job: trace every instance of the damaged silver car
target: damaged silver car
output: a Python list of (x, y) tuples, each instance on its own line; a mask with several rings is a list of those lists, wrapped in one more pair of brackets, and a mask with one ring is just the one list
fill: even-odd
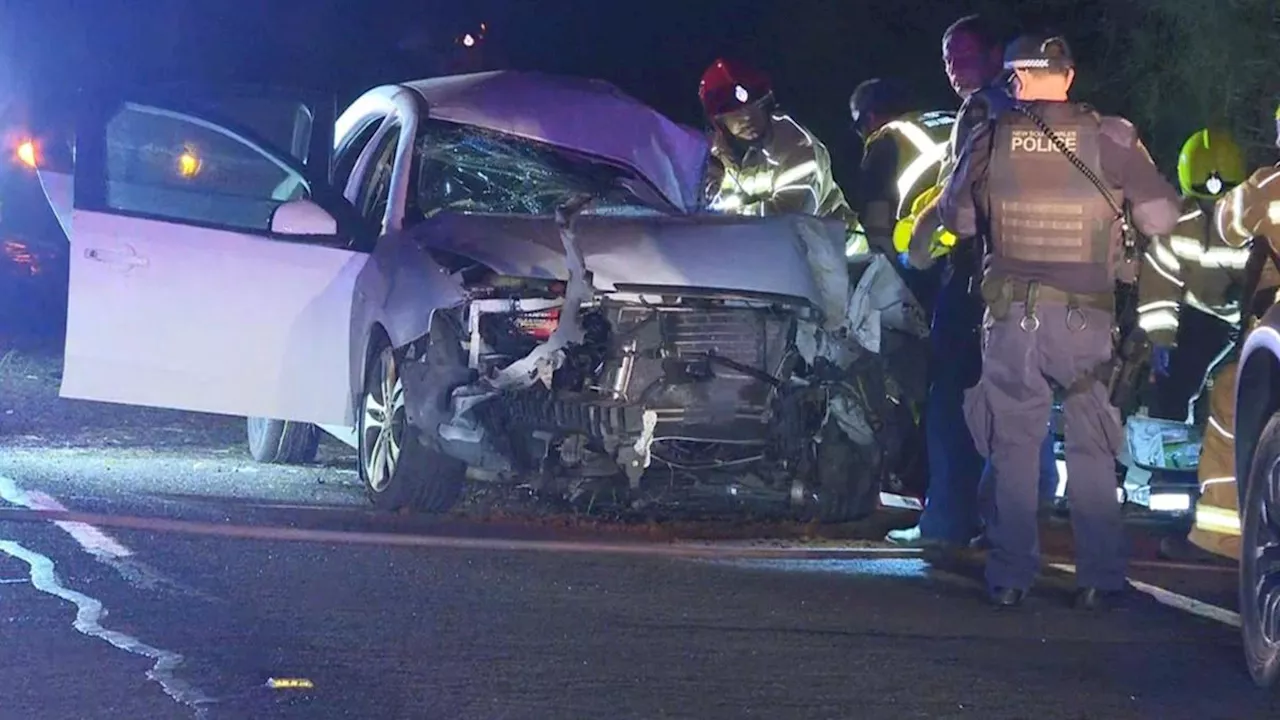
[[(78, 131), (75, 178), (41, 176), (73, 244), (65, 396), (249, 416), (250, 447), (256, 459), (302, 463), (314, 456), (318, 427), (358, 448), (360, 477), (378, 508), (442, 511), (457, 503), (465, 478), (530, 485), (543, 492), (570, 494), (608, 486), (638, 499), (675, 491), (774, 497), (826, 521), (850, 520), (872, 512), (882, 489), (901, 490), (923, 393), (925, 322), (893, 267), (882, 257), (846, 257), (844, 225), (809, 217), (745, 218), (708, 214), (700, 196), (708, 155), (706, 139), (600, 81), (501, 71), (384, 86), (366, 92), (337, 118), (329, 137), (318, 114), (297, 114), (286, 143), (209, 112), (141, 99), (100, 108)], [(184, 347), (181, 360), (160, 348)]]

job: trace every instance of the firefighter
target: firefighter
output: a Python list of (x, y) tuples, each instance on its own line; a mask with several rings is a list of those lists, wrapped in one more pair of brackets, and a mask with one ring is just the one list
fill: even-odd
[[(978, 266), (977, 242), (968, 242), (958, 255), (947, 258), (940, 297), (933, 318), (931, 341), (933, 345), (928, 410), (925, 422), (928, 440), (929, 478), (925, 509), (917, 526), (889, 532), (887, 540), (900, 544), (963, 548), (971, 544), (982, 545), (982, 515), (989, 514), (992, 489), (984, 479), (984, 463), (963, 423), (962, 403), (964, 390), (978, 382), (981, 360), (979, 329), (983, 312), (981, 300), (970, 288)], [(973, 128), (1005, 111), (1013, 103), (1004, 86), (1003, 45), (987, 19), (977, 14), (958, 19), (945, 31), (942, 40), (942, 57), (948, 80), (963, 103), (952, 129), (948, 152), (939, 169), (939, 187), (949, 178), (955, 156)], [(926, 203), (916, 216), (899, 222), (916, 226), (914, 246), (930, 247), (940, 233), (935, 201)], [(1044, 505), (1051, 503), (1058, 483), (1052, 436), (1046, 424), (1040, 485)]]
[[(1241, 528), (1238, 511), (1238, 491), (1235, 478), (1234, 420), (1237, 360), (1242, 337), (1232, 350), (1211, 372), (1211, 379), (1206, 385), (1209, 409), (1198, 469), (1201, 494), (1196, 506), (1194, 524), (1189, 538), (1198, 548), (1239, 561)], [(1241, 299), (1241, 328), (1247, 333), (1271, 305), (1275, 304), (1280, 287), (1280, 221), (1270, 210), (1280, 199), (1280, 164), (1259, 169), (1243, 183), (1228, 191), (1215, 206), (1213, 226), (1216, 239), (1231, 248), (1243, 248), (1256, 237), (1254, 254), (1250, 261), (1245, 283), (1249, 297)], [(1277, 145), (1280, 149), (1280, 107), (1276, 107)]]
[[(699, 88), (699, 99), (714, 130), (712, 154), (717, 162), (712, 164), (707, 193), (709, 210), (759, 216), (792, 213), (806, 214), (841, 219), (852, 231), (857, 219), (832, 175), (830, 156), (824, 144), (788, 115), (778, 110), (769, 78), (762, 72), (741, 62), (718, 58), (703, 74)], [(866, 252), (865, 239), (851, 239), (850, 252)]]
[(1204, 382), (1208, 366), (1227, 348), (1239, 320), (1239, 296), (1248, 250), (1225, 246), (1212, 229), (1213, 204), (1246, 178), (1244, 155), (1238, 145), (1227, 131), (1210, 127), (1192, 134), (1182, 147), (1178, 162), (1178, 178), (1183, 200), (1180, 222), (1171, 235), (1152, 238), (1144, 255), (1139, 285), (1138, 326), (1145, 331), (1155, 348), (1152, 359), (1159, 378), (1152, 416), (1186, 422), (1190, 415), (1188, 402)]
[[(987, 539), (991, 546), (985, 572), (989, 599), (998, 606), (1020, 605), (1038, 572), (1037, 475), (1055, 384), (1064, 391), (1068, 488), (1078, 565), (1076, 607), (1103, 608), (1127, 589), (1122, 525), (1114, 470), (1124, 431), (1106, 386), (1099, 379), (1113, 360), (1115, 285), (1121, 246), (1131, 255), (1130, 244), (1121, 242), (1122, 200), (1130, 203), (1136, 228), (1147, 235), (1171, 232), (1178, 217), (1177, 193), (1160, 175), (1130, 123), (1118, 117), (1102, 118), (1088, 106), (1067, 100), (1076, 66), (1065, 39), (1022, 36), (1007, 48), (1004, 67), (1014, 73), (1015, 108), (973, 130), (937, 206), (943, 225), (960, 237), (973, 238), (985, 224), (989, 240), (981, 292), (987, 302), (981, 380), (965, 394), (964, 413), (979, 452), (990, 460), (996, 509), (988, 520)], [(928, 252), (913, 254), (912, 262), (932, 262)]]

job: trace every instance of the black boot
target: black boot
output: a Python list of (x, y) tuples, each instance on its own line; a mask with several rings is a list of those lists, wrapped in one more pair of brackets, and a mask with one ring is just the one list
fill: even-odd
[(1113, 590), (1109, 591), (1096, 588), (1081, 588), (1076, 591), (1073, 605), (1076, 609), (1088, 611), (1105, 611), (1122, 605), (1126, 594), (1125, 590)]

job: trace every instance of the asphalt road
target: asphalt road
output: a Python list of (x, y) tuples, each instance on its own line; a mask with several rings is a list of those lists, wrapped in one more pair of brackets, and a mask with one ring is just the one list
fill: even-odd
[[(474, 494), (465, 512), (442, 519), (370, 513), (343, 447), (326, 443), (319, 465), (301, 468), (262, 467), (244, 456), (242, 421), (58, 401), (41, 364), (9, 362), (0, 377), (0, 664), (4, 674), (0, 720), (96, 718), (744, 718), (1259, 718), (1280, 716), (1280, 695), (1254, 689), (1242, 668), (1237, 630), (1229, 624), (1235, 581), (1231, 568), (1137, 565), (1134, 578), (1219, 606), (1227, 622), (1200, 617), (1138, 593), (1127, 608), (1099, 616), (1066, 608), (1072, 576), (1049, 568), (1027, 607), (1011, 612), (991, 609), (981, 601), (977, 565), (933, 566), (920, 557), (862, 543), (800, 543), (803, 553), (773, 541), (672, 543), (671, 537), (748, 535), (759, 527), (627, 526), (571, 521), (526, 503), (488, 505)], [(88, 524), (54, 524), (41, 510), (67, 510)], [(303, 678), (310, 688), (270, 688), (269, 678)], [(1063, 554), (1060, 536), (1044, 544)]]
[[(0, 526), (0, 662), (7, 679), (0, 718), (210, 717), (385, 718), (767, 717), (828, 718), (1261, 718), (1280, 714), (1280, 697), (1254, 689), (1241, 668), (1235, 629), (1170, 608), (1140, 593), (1127, 608), (1096, 616), (1066, 608), (1071, 576), (1049, 572), (1028, 606), (1009, 613), (982, 604), (972, 568), (935, 569), (920, 558), (835, 557), (804, 559), (704, 558), (580, 551), (601, 538), (537, 545), (546, 535), (502, 527), (420, 521), (401, 526), (354, 509), (313, 510), (150, 499), (144, 496), (57, 498), (12, 477)], [(51, 501), (77, 512), (111, 514), (107, 527), (59, 526), (18, 513)], [(108, 526), (131, 517), (181, 519), (187, 532), (149, 531)], [(306, 678), (311, 689), (270, 689), (271, 677)], [(297, 531), (341, 531), (325, 541), (302, 541), (286, 536)], [(1198, 582), (1230, 587), (1230, 574), (1198, 570)], [(455, 537), (492, 547), (455, 547)], [(224, 537), (211, 532), (237, 532), (255, 537)]]

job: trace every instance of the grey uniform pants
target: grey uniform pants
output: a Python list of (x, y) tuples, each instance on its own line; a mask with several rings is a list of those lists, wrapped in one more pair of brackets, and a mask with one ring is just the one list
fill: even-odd
[[(1054, 394), (1049, 379), (1066, 389), (1112, 356), (1110, 313), (1090, 308), (1072, 310), (1070, 324), (1065, 304), (1040, 301), (1035, 309), (1039, 324), (1024, 321), (1025, 304), (1014, 302), (1008, 315), (999, 321), (987, 316), (981, 380), (965, 394), (965, 416), (979, 452), (990, 461), (995, 490), (994, 515), (987, 531), (991, 547), (985, 578), (990, 587), (1029, 589), (1039, 569), (1038, 523), (1037, 519), (1040, 452)], [(1111, 591), (1124, 587), (1126, 568), (1115, 462), (1124, 437), (1118, 410), (1111, 406), (1103, 383), (1095, 381), (1079, 392), (1069, 393), (1064, 401), (1065, 449), (1068, 479), (1067, 489), (1076, 551), (1078, 585)]]

